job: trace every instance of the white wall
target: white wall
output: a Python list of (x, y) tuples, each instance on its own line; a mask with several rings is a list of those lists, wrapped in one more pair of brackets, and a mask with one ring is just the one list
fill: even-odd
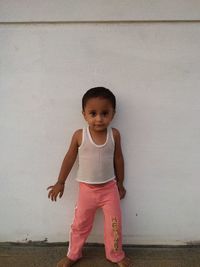
[[(73, 131), (83, 126), (84, 122), (81, 115), (81, 97), (86, 90), (93, 86), (102, 85), (112, 89), (117, 97), (117, 113), (112, 125), (121, 129), (123, 150), (126, 163), (126, 178), (125, 185), (128, 190), (126, 199), (122, 200), (124, 237), (124, 243), (137, 244), (184, 244), (191, 241), (198, 241), (200, 218), (197, 204), (200, 200), (199, 189), (199, 179), (200, 133), (199, 120), (200, 110), (199, 106), (200, 28), (198, 22), (188, 23), (148, 23), (86, 23), (8, 24), (4, 23), (0, 24), (0, 116), (1, 133), (0, 176), (1, 181), (0, 194), (0, 216), (1, 220), (0, 241), (23, 241), (32, 240), (65, 241), (72, 222), (77, 191), (77, 184), (74, 179), (76, 170), (75, 166), (68, 180), (64, 197), (56, 203), (51, 203), (47, 198), (46, 187), (55, 182), (63, 158), (69, 144)], [(102, 242), (102, 214), (98, 212), (93, 231), (89, 239), (90, 242)]]
[(24, 22), (22, 21), (31, 22), (38, 21), (42, 22), (46, 21), (50, 22), (61, 21), (114, 21), (144, 20), (146, 21), (153, 20), (157, 21), (160, 20), (199, 20), (200, 2), (197, 0), (175, 0), (171, 1), (161, 0), (83, 0), (78, 0), (74, 1), (70, 0), (42, 0), (44, 1), (36, 0), (33, 1), (29, 0), (22, 0), (18, 1), (14, 0), (0, 0), (0, 21), (5, 22)]

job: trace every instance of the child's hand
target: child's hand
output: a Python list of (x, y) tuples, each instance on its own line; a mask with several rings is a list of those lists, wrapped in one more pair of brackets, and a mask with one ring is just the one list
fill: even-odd
[(118, 183), (118, 185), (117, 183), (119, 193), (120, 199), (123, 199), (124, 198), (126, 194), (126, 190), (123, 185), (123, 184)]
[(50, 190), (48, 194), (48, 199), (49, 197), (52, 201), (56, 201), (57, 199), (58, 194), (59, 194), (59, 198), (61, 198), (64, 192), (64, 184), (61, 184), (57, 182), (55, 185), (51, 186), (48, 187), (47, 190), (51, 189)]

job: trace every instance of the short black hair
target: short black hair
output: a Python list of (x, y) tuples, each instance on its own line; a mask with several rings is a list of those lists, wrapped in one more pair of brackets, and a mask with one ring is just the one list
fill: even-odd
[(108, 99), (111, 103), (114, 110), (115, 110), (116, 106), (116, 99), (114, 94), (108, 89), (104, 87), (95, 87), (90, 89), (83, 95), (82, 102), (82, 109), (84, 110), (85, 107), (88, 100), (92, 98), (96, 98), (99, 97), (104, 99)]

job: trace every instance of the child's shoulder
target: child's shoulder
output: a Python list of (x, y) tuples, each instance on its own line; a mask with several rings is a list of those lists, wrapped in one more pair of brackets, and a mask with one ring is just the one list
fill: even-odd
[(115, 140), (120, 138), (120, 133), (118, 129), (114, 128), (112, 128), (112, 130), (113, 136)]
[(76, 140), (76, 141), (79, 147), (82, 141), (82, 129), (79, 129), (75, 131), (73, 135), (73, 139)]
[(79, 129), (75, 131), (74, 134), (76, 136), (83, 134), (82, 133), (82, 129)]

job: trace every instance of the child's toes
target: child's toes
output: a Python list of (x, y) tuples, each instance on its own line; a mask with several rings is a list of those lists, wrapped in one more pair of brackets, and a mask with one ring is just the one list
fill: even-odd
[(118, 262), (118, 266), (121, 267), (133, 267), (133, 265), (131, 261), (128, 257), (125, 257), (122, 261)]
[(76, 262), (71, 260), (67, 257), (65, 257), (58, 262), (56, 267), (69, 267), (71, 266)]

